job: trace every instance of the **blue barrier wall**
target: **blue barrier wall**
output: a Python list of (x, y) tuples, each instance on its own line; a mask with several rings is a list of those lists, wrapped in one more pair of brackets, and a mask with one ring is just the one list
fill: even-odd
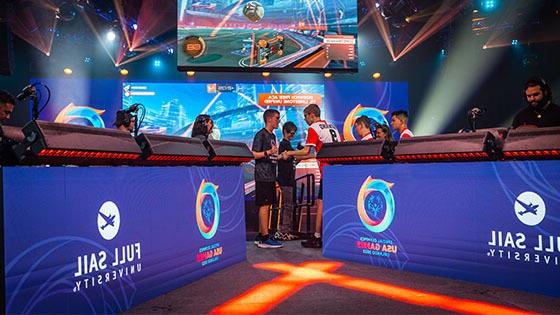
[(324, 256), (408, 271), (413, 271), (524, 290), (560, 297), (560, 180), (560, 161), (533, 161), (527, 162), (431, 163), (417, 164), (330, 166), (325, 168), (324, 233)]
[(225, 267), (246, 259), (243, 180), (241, 167), (164, 167), (160, 168), (122, 167), (54, 168), (42, 167), (3, 168), (6, 313), (118, 313)]

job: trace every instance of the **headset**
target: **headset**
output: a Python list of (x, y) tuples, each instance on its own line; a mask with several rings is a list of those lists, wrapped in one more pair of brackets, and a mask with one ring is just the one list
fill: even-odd
[(525, 100), (527, 99), (526, 92), (527, 88), (531, 86), (540, 86), (542, 91), (543, 91), (544, 97), (543, 101), (547, 102), (551, 100), (552, 98), (552, 90), (550, 86), (548, 84), (542, 77), (538, 76), (535, 76), (530, 78), (525, 82), (524, 87), (523, 94), (523, 99)]
[(118, 127), (121, 125), (123, 125), (127, 127), (129, 126), (132, 120), (133, 115), (124, 110), (118, 110), (116, 116), (116, 120), (114, 123), (114, 125)]
[(206, 127), (211, 119), (210, 116), (205, 114), (201, 114), (196, 117), (195, 123), (199, 123)]

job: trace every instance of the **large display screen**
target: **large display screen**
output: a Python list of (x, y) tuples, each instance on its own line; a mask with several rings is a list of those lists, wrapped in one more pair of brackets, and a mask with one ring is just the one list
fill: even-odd
[[(320, 84), (265, 84), (243, 83), (154, 83), (128, 82), (123, 84), (123, 109), (135, 103), (142, 103), (146, 108), (146, 114), (143, 122), (140, 127), (142, 132), (183, 136), (190, 137), (193, 123), (198, 114), (210, 114), (214, 123), (214, 139), (243, 142), (250, 146), (255, 134), (264, 127), (263, 114), (267, 108), (279, 110), (281, 125), (288, 121), (294, 122), (298, 128), (294, 142), (304, 141), (307, 129), (304, 119), (303, 110), (309, 103), (315, 103), (324, 109), (324, 86)], [(277, 139), (283, 138), (280, 127), (276, 132)]]
[(182, 71), (190, 70), (259, 71), (288, 71), (293, 72), (342, 71), (357, 72), (357, 0), (260, 0), (256, 1), (240, 0), (178, 0), (178, 69)]

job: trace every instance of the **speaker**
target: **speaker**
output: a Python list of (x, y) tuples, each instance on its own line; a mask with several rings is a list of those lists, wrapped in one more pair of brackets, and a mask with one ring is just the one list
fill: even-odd
[(8, 20), (9, 12), (11, 12), (10, 7), (9, 1), (0, 1), (0, 75), (4, 75), (8, 76), (12, 75), (14, 67), (13, 42), (11, 29)]
[(142, 133), (135, 138), (142, 151), (142, 160), (138, 160), (136, 164), (147, 165), (190, 165), (201, 164), (208, 161), (209, 156), (208, 152), (202, 143), (200, 139), (164, 135), (150, 134), (146, 134)]
[(526, 160), (533, 159), (560, 159), (560, 127), (549, 127), (545, 128), (520, 128), (509, 130), (503, 150), (504, 159)]
[(371, 141), (360, 141), (342, 142), (326, 143), (322, 146), (321, 150), (317, 155), (317, 159), (324, 163), (333, 164), (351, 164), (374, 163), (380, 163), (385, 162), (392, 156), (392, 146), (389, 142), (382, 140), (375, 140)]
[(23, 142), (16, 151), (16, 155), (21, 158), (26, 152), (30, 151), (39, 159), (40, 164), (61, 165), (69, 164), (76, 165), (120, 165), (127, 164), (140, 157), (141, 151), (133, 137), (127, 132), (111, 129), (106, 129), (34, 120), (24, 126), (23, 131), (25, 138)]
[(209, 164), (214, 165), (239, 165), (242, 163), (248, 162), (254, 159), (253, 153), (249, 149), (246, 144), (238, 142), (225, 141), (215, 140), (207, 140), (202, 142), (208, 151), (210, 160)]
[(446, 134), (431, 136), (425, 136), (401, 139), (396, 148), (394, 154), (394, 160), (402, 162), (418, 162), (441, 161), (461, 161), (492, 160), (496, 158), (496, 140), (494, 135), (488, 131), (479, 131), (470, 133)]

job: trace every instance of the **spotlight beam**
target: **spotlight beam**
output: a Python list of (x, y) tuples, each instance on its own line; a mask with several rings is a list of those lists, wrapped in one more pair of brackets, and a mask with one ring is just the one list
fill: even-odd
[(85, 10), (80, 10), (80, 13), (92, 31), (96, 37), (98, 41), (105, 51), (115, 66), (117, 66), (117, 63), (115, 59), (112, 55), (107, 46), (106, 46), (102, 37), (98, 30), (95, 27), (87, 12), (83, 11)]
[(131, 42), (130, 37), (128, 33), (128, 28), (126, 20), (126, 15), (125, 17), (124, 11), (121, 0), (114, 0), (114, 6), (115, 6), (121, 29), (126, 41), (128, 49), (129, 48), (131, 47)]
[(429, 38), (453, 20), (463, 9), (471, 1), (465, 0), (445, 0), (428, 21), (413, 38), (401, 52), (397, 55), (396, 60), (397, 60)]
[[(159, 52), (160, 51), (161, 51), (162, 46), (166, 46), (173, 45), (177, 42), (177, 39), (171, 39), (166, 42), (160, 45), (149, 47), (145, 47), (143, 48), (143, 52), (135, 56), (125, 60), (116, 64), (116, 66), (122, 66), (149, 56)], [(127, 53), (123, 50), (123, 54)]]
[[(501, 27), (496, 27), (505, 23), (515, 25), (522, 21), (524, 18), (526, 19), (530, 17), (537, 6), (537, 0), (526, 0), (524, 1), (510, 1), (507, 8), (504, 12), (498, 19), (492, 33), (489, 37), (485, 45), (485, 48), (494, 48), (507, 46), (511, 46), (511, 36), (504, 39), (503, 37), (508, 34), (511, 34), (508, 29)], [(525, 14), (521, 15), (517, 14), (517, 12), (522, 12)], [(553, 33), (551, 28), (551, 33)]]
[(431, 135), (441, 133), (456, 113), (463, 108), (464, 103), (480, 86), (482, 81), (492, 69), (502, 52), (496, 50), (482, 50), (480, 45), (472, 35), (472, 25), (469, 20), (462, 25), (454, 45), (449, 50), (448, 56), (439, 75), (433, 82), (429, 93), (420, 106), (420, 110), (414, 122), (412, 130), (418, 135)]
[(175, 27), (177, 19), (176, 14), (176, 1), (147, 0), (143, 0), (137, 20), (137, 29), (134, 31), (132, 41), (130, 48), (135, 49), (143, 45), (147, 41), (160, 35)]
[(11, 21), (12, 29), (15, 34), (48, 56), (50, 55), (56, 27), (56, 13), (58, 9), (56, 5), (49, 0), (42, 1), (34, 0), (32, 5), (25, 6), (21, 3), (16, 3), (14, 17)]
[(372, 14), (371, 16), (376, 25), (381, 36), (386, 45), (387, 48), (392, 57), (393, 61), (396, 61), (396, 57), (391, 39), (391, 35), (389, 30), (389, 26), (386, 20), (381, 16), (381, 12), (376, 8), (370, 7)]

